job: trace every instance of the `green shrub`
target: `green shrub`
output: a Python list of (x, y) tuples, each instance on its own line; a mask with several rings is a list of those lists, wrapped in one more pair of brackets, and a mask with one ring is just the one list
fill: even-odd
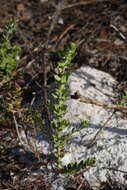
[(2, 85), (12, 79), (15, 74), (15, 69), (18, 63), (17, 59), (16, 58), (20, 52), (20, 48), (14, 45), (12, 45), (11, 40), (11, 38), (15, 30), (15, 21), (14, 21), (9, 22), (5, 27), (3, 37), (0, 44), (0, 85)]
[(16, 56), (18, 56), (20, 52), (20, 48), (14, 45), (12, 45), (11, 40), (12, 37), (15, 30), (16, 30), (15, 26), (16, 22), (12, 20), (6, 25), (4, 31), (3, 36), (0, 40), (0, 86), (1, 90), (0, 101), (1, 101), (0, 108), (0, 123), (1, 125), (5, 125), (5, 123), (10, 121), (12, 116), (12, 113), (15, 113), (20, 107), (20, 105), (22, 100), (21, 93), (22, 95), (21, 89), (20, 87), (16, 85), (15, 81), (13, 79), (16, 75), (16, 68), (18, 64), (18, 62), (16, 58)]
[(76, 44), (74, 43), (70, 43), (62, 53), (61, 56), (61, 61), (59, 61), (56, 65), (56, 69), (55, 67), (56, 73), (54, 77), (57, 83), (57, 87), (53, 93), (54, 94), (52, 94), (55, 100), (55, 102), (53, 106), (54, 115), (54, 119), (52, 120), (51, 125), (54, 130), (53, 139), (52, 137), (52, 142), (55, 148), (55, 153), (54, 153), (56, 160), (56, 168), (66, 173), (72, 173), (77, 171), (78, 170), (82, 169), (88, 165), (93, 165), (93, 159), (95, 164), (95, 160), (96, 159), (92, 158), (85, 161), (81, 161), (78, 165), (78, 163), (72, 163), (62, 169), (62, 167), (61, 158), (64, 157), (66, 151), (64, 148), (68, 141), (69, 140), (72, 138), (72, 134), (77, 131), (81, 130), (83, 128), (87, 127), (89, 123), (88, 121), (81, 121), (79, 128), (73, 128), (69, 134), (65, 133), (64, 130), (69, 127), (70, 123), (68, 120), (63, 119), (64, 115), (66, 111), (67, 105), (65, 105), (65, 101), (68, 95), (67, 82), (69, 73), (68, 71), (72, 64), (72, 60), (73, 60), (76, 54)]
[[(33, 130), (38, 130), (38, 126), (47, 136), (52, 133), (47, 133), (44, 126), (46, 125), (42, 119), (40, 114), (29, 105), (22, 105), (22, 91), (21, 87), (16, 84), (15, 79), (15, 75), (17, 78), (19, 74), (15, 71), (18, 64), (16, 57), (20, 52), (20, 48), (16, 46), (11, 44), (11, 38), (15, 29), (15, 22), (11, 21), (5, 28), (3, 36), (1, 40), (0, 47), (0, 85), (2, 92), (0, 96), (1, 103), (0, 108), (0, 124), (3, 124), (12, 118), (13, 114), (19, 115), (16, 113), (23, 112), (20, 115), (21, 118), (17, 118), (26, 126), (32, 126)], [(57, 84), (57, 87), (52, 94), (55, 103), (53, 105), (51, 104), (48, 106), (52, 106), (53, 112), (53, 117), (52, 121), (50, 121), (53, 132), (52, 136), (53, 137), (49, 136), (55, 149), (54, 156), (55, 157), (54, 162), (55, 170), (62, 173), (71, 174), (76, 172), (89, 166), (93, 166), (95, 162), (95, 158), (90, 158), (86, 160), (83, 160), (78, 163), (71, 163), (66, 166), (62, 166), (61, 159), (65, 154), (65, 146), (72, 137), (73, 133), (82, 129), (88, 126), (88, 121), (81, 121), (80, 125), (77, 129), (73, 128), (70, 133), (65, 133), (64, 130), (70, 126), (70, 122), (64, 119), (64, 115), (66, 111), (67, 106), (65, 105), (65, 101), (68, 95), (67, 84), (68, 77), (69, 73), (69, 68), (71, 67), (71, 63), (74, 58), (76, 54), (76, 43), (70, 43), (61, 54), (61, 60), (56, 64), (54, 77)], [(35, 155), (39, 160), (40, 158), (36, 151)]]

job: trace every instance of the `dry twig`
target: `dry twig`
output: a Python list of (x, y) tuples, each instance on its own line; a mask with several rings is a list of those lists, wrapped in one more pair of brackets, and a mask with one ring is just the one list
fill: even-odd
[(63, 32), (62, 32), (58, 38), (55, 46), (57, 47), (57, 46), (66, 34), (75, 27), (75, 24), (70, 24), (72, 25), (67, 26)]
[(105, 167), (102, 168), (105, 169), (116, 171), (119, 172), (126, 174), (127, 174), (127, 171), (120, 170), (115, 168)]
[[(79, 6), (83, 6), (88, 5), (95, 3), (100, 3), (111, 2), (111, 0), (87, 0), (89, 1), (84, 1), (76, 3), (71, 4), (66, 6), (65, 4), (65, 6), (63, 5), (61, 6), (61, 10), (67, 9)], [(54, 4), (52, 5), (56, 7)], [(117, 0), (114, 0), (115, 1)], [(113, 0), (112, 0), (112, 1), (113, 1)]]
[(97, 137), (100, 133), (106, 126), (106, 125), (111, 119), (114, 113), (114, 111), (107, 119), (103, 125), (97, 132), (91, 141), (91, 142), (88, 143), (87, 146), (88, 149), (92, 147), (95, 143)]
[(113, 109), (117, 111), (127, 111), (127, 107), (125, 106), (121, 106), (112, 104), (108, 104), (108, 103), (95, 100), (89, 98), (79, 95), (78, 99), (80, 102), (89, 103), (87, 104), (92, 104), (103, 107), (110, 109)]
[(16, 119), (15, 115), (13, 113), (13, 117), (15, 125), (16, 130), (19, 140), (22, 145), (24, 145), (24, 144), (21, 137), (19, 130), (19, 126)]

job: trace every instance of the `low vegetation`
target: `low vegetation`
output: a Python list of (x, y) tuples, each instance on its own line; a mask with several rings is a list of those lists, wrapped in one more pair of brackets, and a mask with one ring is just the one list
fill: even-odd
[[(19, 62), (17, 58), (21, 50), (20, 48), (16, 46), (11, 44), (11, 38), (15, 30), (15, 22), (11, 21), (5, 28), (3, 35), (0, 46), (0, 84), (2, 92), (0, 97), (1, 101), (0, 112), (0, 122), (2, 126), (8, 125), (9, 122), (17, 125), (17, 120), (23, 125), (28, 126), (32, 126), (33, 130), (38, 130), (38, 126), (45, 134), (45, 128), (46, 124), (41, 117), (40, 113), (32, 108), (30, 104), (22, 105), (22, 90), (20, 86), (16, 82), (20, 75), (17, 71), (17, 69)], [(53, 154), (55, 158), (54, 166), (56, 171), (59, 172), (71, 174), (80, 171), (88, 166), (92, 166), (95, 162), (95, 158), (90, 158), (86, 160), (83, 160), (78, 163), (71, 163), (66, 166), (62, 166), (61, 162), (61, 158), (65, 155), (66, 150), (65, 149), (65, 145), (67, 144), (68, 140), (72, 138), (72, 134), (77, 131), (83, 128), (88, 126), (88, 121), (81, 121), (80, 127), (78, 129), (74, 129), (68, 134), (64, 132), (65, 128), (69, 127), (70, 124), (68, 120), (63, 119), (66, 109), (67, 105), (65, 105), (65, 101), (68, 95), (67, 86), (66, 87), (69, 73), (69, 69), (68, 69), (71, 65), (71, 63), (74, 58), (76, 54), (76, 43), (70, 43), (61, 54), (61, 60), (56, 65), (54, 79), (57, 83), (57, 87), (52, 94), (55, 104), (50, 103), (48, 106), (52, 106), (53, 112), (53, 118), (50, 122), (52, 130), (53, 130), (53, 134), (49, 136), (53, 144), (55, 150)], [(38, 159), (42, 159), (41, 158), (38, 151), (30, 150), (34, 151), (35, 155)], [(47, 135), (52, 133), (46, 133)]]

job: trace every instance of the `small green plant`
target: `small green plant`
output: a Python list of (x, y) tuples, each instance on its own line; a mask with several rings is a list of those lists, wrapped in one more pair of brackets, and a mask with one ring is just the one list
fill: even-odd
[(127, 91), (126, 91), (122, 93), (120, 99), (119, 105), (122, 106), (127, 106)]
[(73, 43), (71, 43), (67, 48), (61, 55), (62, 55), (62, 61), (58, 62), (56, 68), (55, 80), (57, 81), (57, 88), (53, 94), (52, 94), (56, 102), (53, 106), (54, 116), (54, 118), (51, 124), (55, 132), (54, 132), (52, 140), (55, 148), (56, 149), (55, 154), (56, 159), (57, 157), (57, 166), (59, 167), (61, 163), (60, 164), (60, 160), (64, 155), (63, 148), (64, 146), (71, 137), (71, 135), (69, 134), (65, 134), (64, 135), (63, 130), (69, 126), (69, 121), (63, 119), (64, 113), (65, 115), (66, 107), (67, 107), (64, 102), (67, 97), (67, 89), (66, 85), (68, 77), (68, 72), (65, 70), (71, 66), (71, 62), (75, 55), (76, 49), (76, 45)]
[(1, 116), (0, 123), (2, 123), (2, 124), (10, 120), (12, 113), (15, 113), (20, 107), (22, 99), (21, 96), (21, 88), (17, 85), (13, 79), (16, 74), (16, 70), (15, 72), (16, 67), (18, 64), (18, 62), (16, 58), (20, 52), (20, 48), (14, 45), (12, 45), (11, 40), (12, 37), (15, 30), (15, 26), (16, 22), (12, 20), (6, 25), (3, 33), (3, 37), (0, 40), (0, 81), (1, 93), (2, 91), (0, 98), (1, 103), (0, 108), (0, 118)]
[(74, 163), (70, 163), (66, 166), (63, 167), (61, 171), (61, 173), (68, 174), (72, 174), (77, 173), (81, 170), (86, 169), (86, 167), (90, 166), (94, 166), (95, 162), (95, 157), (91, 158), (89, 158), (85, 160), (81, 160), (79, 163), (75, 162)]
[(20, 50), (20, 48), (14, 45), (12, 45), (11, 40), (11, 38), (15, 30), (15, 26), (16, 22), (13, 20), (6, 25), (4, 30), (3, 39), (1, 39), (0, 46), (0, 85), (1, 85), (7, 82), (12, 79), (15, 74), (15, 69), (18, 63), (17, 59), (16, 61), (16, 56), (19, 54)]
[[(62, 166), (61, 159), (65, 154), (65, 152), (64, 147), (71, 138), (73, 133), (82, 129), (88, 126), (88, 121), (81, 121), (79, 128), (75, 129), (73, 128), (71, 132), (68, 134), (64, 132), (64, 129), (68, 128), (70, 124), (71, 123), (67, 120), (63, 119), (64, 115), (66, 111), (67, 106), (65, 105), (65, 101), (68, 95), (68, 92), (66, 84), (67, 84), (68, 76), (69, 74), (68, 69), (71, 65), (71, 63), (74, 58), (76, 54), (76, 44), (74, 43), (70, 43), (65, 50), (61, 55), (61, 61), (57, 63), (56, 68), (56, 73), (54, 77), (57, 83), (57, 87), (53, 94), (52, 94), (55, 100), (55, 102), (53, 106), (54, 118), (51, 123), (52, 128), (54, 129), (54, 133), (52, 137), (52, 142), (55, 148), (55, 153), (54, 153), (56, 160), (56, 168), (60, 170), (62, 169)], [(78, 164), (76, 163), (68, 164), (70, 165), (64, 167), (63, 172), (68, 173), (76, 172), (79, 169), (86, 167), (87, 163), (86, 165), (87, 161), (82, 161)], [(89, 159), (89, 165), (91, 164), (92, 165), (93, 158)], [(91, 163), (90, 161), (91, 159)]]

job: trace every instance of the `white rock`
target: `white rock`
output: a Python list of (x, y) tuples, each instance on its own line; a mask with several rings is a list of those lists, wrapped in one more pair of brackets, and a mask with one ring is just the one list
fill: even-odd
[(63, 25), (64, 23), (64, 21), (62, 17), (61, 16), (58, 20), (58, 24), (59, 24)]
[[(71, 126), (76, 127), (81, 120), (90, 120), (90, 126), (74, 134), (72, 140), (68, 144), (66, 149), (70, 152), (65, 155), (62, 161), (65, 165), (69, 163), (69, 161), (73, 162), (87, 159), (89, 157), (96, 157), (96, 167), (92, 168), (87, 172), (84, 175), (91, 185), (96, 185), (100, 184), (100, 181), (106, 181), (107, 174), (110, 174), (111, 177), (117, 181), (123, 184), (127, 184), (127, 180), (124, 179), (124, 173), (112, 170), (104, 169), (104, 167), (112, 168), (121, 170), (127, 172), (127, 120), (118, 117), (118, 112), (112, 116), (112, 117), (106, 124), (106, 126), (101, 133), (97, 136), (96, 143), (92, 148), (88, 149), (85, 145), (90, 142), (97, 132), (104, 124), (108, 119), (113, 112), (114, 111), (92, 104), (83, 103), (75, 99), (69, 99), (66, 101), (68, 108), (65, 118), (71, 120)], [(117, 81), (110, 75), (104, 72), (95, 69), (88, 66), (84, 66), (79, 69), (70, 75), (68, 82), (70, 94), (74, 94), (77, 90), (82, 95), (98, 101), (105, 102), (109, 104), (117, 101), (118, 93), (113, 87), (117, 85)]]

